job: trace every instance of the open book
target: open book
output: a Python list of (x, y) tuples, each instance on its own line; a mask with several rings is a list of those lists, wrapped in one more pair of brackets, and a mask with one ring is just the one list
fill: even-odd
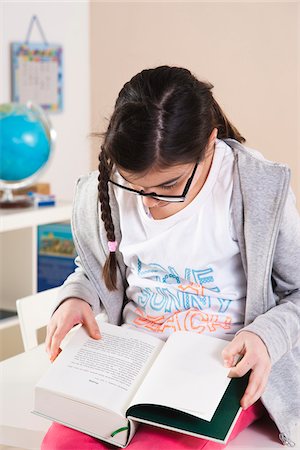
[(138, 423), (143, 422), (195, 436), (226, 443), (241, 410), (239, 403), (247, 383), (247, 378), (228, 379), (229, 369), (223, 366), (221, 352), (228, 341), (184, 331), (173, 333), (166, 342), (145, 333), (101, 322), (99, 324), (102, 336), (100, 340), (91, 339), (83, 327), (78, 329), (70, 341), (35, 387), (35, 396), (34, 413), (73, 428), (120, 447), (126, 447), (135, 433)]

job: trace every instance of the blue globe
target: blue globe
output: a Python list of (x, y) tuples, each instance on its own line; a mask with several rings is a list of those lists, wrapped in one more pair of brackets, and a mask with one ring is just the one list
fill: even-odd
[(49, 159), (54, 138), (54, 133), (44, 112), (38, 107), (31, 103), (23, 104), (9, 103), (0, 105), (0, 186), (5, 189), (5, 187), (17, 188), (29, 184), (33, 177), (45, 166)]

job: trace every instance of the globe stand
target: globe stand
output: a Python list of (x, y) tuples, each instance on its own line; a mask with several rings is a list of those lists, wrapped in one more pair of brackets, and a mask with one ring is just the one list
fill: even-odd
[(12, 190), (10, 189), (5, 189), (3, 192), (2, 198), (0, 200), (0, 209), (6, 209), (23, 208), (30, 207), (34, 206), (34, 202), (33, 199), (25, 195), (15, 195), (14, 197)]

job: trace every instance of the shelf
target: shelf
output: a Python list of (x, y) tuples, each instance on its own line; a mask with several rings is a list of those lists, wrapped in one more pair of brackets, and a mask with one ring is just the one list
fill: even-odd
[[(9, 209), (0, 209), (0, 250), (1, 254), (0, 275), (0, 309), (12, 312), (16, 310), (16, 299), (37, 293), (37, 227), (40, 225), (70, 221), (72, 212), (72, 202), (59, 201), (53, 206)], [(7, 358), (23, 351), (23, 346), (18, 317), (16, 313), (10, 317), (5, 317), (0, 320), (0, 342), (6, 345), (0, 345), (0, 360)]]
[(1, 330), (15, 326), (19, 324), (19, 320), (16, 312), (14, 316), (9, 316), (11, 317), (4, 318), (0, 320), (0, 330)]
[(10, 231), (23, 229), (29, 227), (41, 225), (49, 223), (60, 222), (70, 219), (71, 216), (72, 206), (71, 202), (64, 202), (60, 201), (54, 206), (38, 207), (7, 209), (0, 209), (0, 233)]
[(1, 250), (0, 285), (0, 309), (4, 311), (2, 320), (0, 318), (0, 330), (7, 331), (10, 327), (14, 327), (19, 324), (17, 315), (13, 315), (8, 318), (6, 311), (12, 311), (16, 310), (16, 299), (37, 293), (37, 227), (40, 225), (70, 221), (72, 210), (72, 202), (59, 201), (53, 206), (9, 209), (0, 209), (0, 246)]
[(3, 320), (11, 317), (17, 315), (16, 310), (9, 310), (0, 308), (0, 320)]

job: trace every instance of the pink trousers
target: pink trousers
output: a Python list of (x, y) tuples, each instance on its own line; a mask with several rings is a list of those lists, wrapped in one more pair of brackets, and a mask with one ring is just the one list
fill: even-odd
[[(206, 440), (151, 426), (145, 425), (141, 425), (127, 448), (130, 450), (217, 450), (225, 449), (226, 445)], [(105, 443), (95, 438), (57, 423), (53, 423), (46, 434), (42, 443), (41, 450), (93, 450), (118, 449), (115, 446)], [(246, 410), (241, 412), (240, 416), (234, 427), (230, 436), (229, 441), (233, 439), (244, 429), (256, 420), (264, 415), (265, 410), (261, 402), (260, 400)]]

